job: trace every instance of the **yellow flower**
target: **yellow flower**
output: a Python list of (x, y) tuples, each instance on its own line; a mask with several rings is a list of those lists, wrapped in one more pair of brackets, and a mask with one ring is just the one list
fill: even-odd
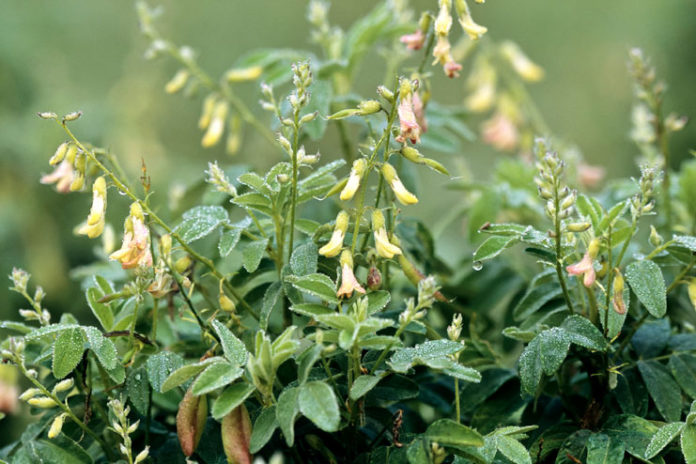
[(349, 250), (344, 250), (341, 255), (340, 261), (342, 270), (341, 273), (342, 283), (337, 292), (337, 296), (340, 297), (350, 298), (354, 291), (362, 294), (366, 293), (365, 289), (360, 285), (355, 276), (353, 270), (353, 260)]
[(473, 40), (477, 40), (487, 32), (487, 28), (474, 22), (467, 4), (465, 0), (457, 0), (456, 4), (455, 4), (459, 19), (460, 24), (467, 35)]
[(165, 92), (171, 94), (179, 92), (186, 84), (190, 76), (189, 72), (185, 69), (180, 69), (174, 76), (165, 86)]
[(52, 173), (42, 176), (40, 180), (41, 184), (56, 184), (56, 188), (59, 193), (67, 193), (71, 191), (70, 187), (75, 177), (75, 172), (71, 162), (66, 159), (59, 163)]
[(211, 120), (207, 128), (207, 130), (201, 142), (203, 147), (210, 147), (218, 143), (223, 133), (228, 110), (228, 106), (226, 102), (222, 101), (216, 103)]
[(105, 222), (106, 198), (106, 184), (105, 179), (102, 175), (94, 181), (92, 189), (93, 193), (93, 202), (86, 222), (78, 228), (77, 233), (82, 235), (86, 235), (90, 238), (95, 238), (100, 236), (104, 230)]
[(144, 222), (144, 217), (142, 209), (137, 202), (131, 205), (130, 214), (126, 219), (124, 225), (124, 236), (121, 248), (109, 256), (110, 259), (120, 261), (124, 270), (142, 266), (148, 267), (152, 266), (152, 255), (150, 251), (150, 235), (149, 230)]
[(334, 230), (330, 239), (329, 242), (319, 249), (319, 254), (320, 254), (326, 257), (336, 257), (343, 247), (343, 242), (349, 223), (349, 216), (345, 211), (341, 211), (337, 216)]
[(525, 80), (531, 82), (535, 82), (540, 80), (544, 77), (544, 72), (542, 68), (530, 60), (519, 47), (516, 43), (508, 41), (501, 45), (501, 52), (509, 61), (514, 70)]
[(228, 82), (241, 82), (245, 81), (254, 80), (258, 78), (261, 74), (263, 72), (263, 68), (260, 66), (252, 66), (245, 68), (231, 69), (226, 72), (225, 77)]
[(407, 190), (398, 176), (394, 168), (389, 163), (385, 163), (382, 168), (382, 173), (386, 181), (394, 192), (396, 197), (402, 204), (407, 205), (416, 204), (418, 201), (417, 197)]
[(367, 164), (366, 159), (362, 158), (355, 161), (352, 166), (347, 184), (346, 184), (340, 194), (340, 199), (345, 201), (352, 199), (360, 185), (360, 182), (365, 171)]
[(384, 217), (380, 210), (375, 210), (372, 215), (372, 223), (376, 249), (378, 254), (383, 257), (389, 259), (393, 258), (396, 255), (402, 254), (401, 248), (391, 243), (387, 234)]

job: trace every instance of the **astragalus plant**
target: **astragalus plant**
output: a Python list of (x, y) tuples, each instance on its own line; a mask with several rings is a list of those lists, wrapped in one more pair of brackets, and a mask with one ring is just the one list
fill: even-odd
[[(12, 289), (24, 296), (30, 308), (19, 311), (23, 322), (3, 321), (2, 358), (21, 373), (28, 388), (19, 397), (37, 417), (17, 442), (2, 449), (3, 460), (19, 463), (368, 463), (599, 463), (696, 461), (696, 335), (693, 331), (696, 278), (690, 275), (696, 260), (696, 163), (671, 171), (668, 138), (687, 122), (663, 109), (664, 86), (641, 51), (631, 50), (629, 59), (636, 86), (633, 137), (641, 151), (636, 178), (613, 181), (600, 191), (602, 168), (587, 165), (570, 143), (554, 138), (525, 88), (544, 74), (514, 42), (493, 40), (471, 15), (483, 6), (461, 0), (433, 0), (430, 11), (416, 12), (403, 0), (383, 0), (345, 31), (331, 24), (328, 2), (311, 0), (307, 10), (313, 50), (265, 49), (248, 52), (217, 78), (199, 66), (194, 49), (172, 43), (157, 31), (158, 10), (138, 2), (141, 30), (150, 42), (146, 58), (174, 60), (180, 67), (164, 91), (201, 99), (201, 149), (224, 144), (226, 151), (252, 162), (257, 153), (245, 153), (244, 135), (253, 131), (266, 140), (264, 157), (276, 163), (264, 173), (246, 169), (229, 158), (200, 167), (189, 190), (177, 194), (191, 207), (181, 212), (152, 190), (145, 157), (140, 178), (128, 178), (116, 154), (80, 138), (80, 113), (39, 113), (61, 140), (49, 163), (55, 170), (40, 179), (62, 193), (91, 193), (91, 209), (74, 233), (98, 240), (93, 264), (77, 272), (85, 292), (75, 300), (91, 309), (96, 325), (84, 324), (68, 313), (55, 317), (43, 304), (44, 292), (19, 268), (11, 274)], [(463, 242), (481, 242), (459, 268), (451, 268), (437, 257), (431, 226), (413, 217), (410, 206), (419, 202), (416, 177), (428, 168), (440, 174), (441, 183), (464, 191), (446, 218), (467, 218)], [(448, 172), (463, 159), (474, 135), (468, 125), (483, 113), (482, 140), (499, 150), (520, 154), (493, 163), (486, 181)], [(461, 79), (465, 96), (442, 104), (431, 99), (432, 91), (446, 78)], [(357, 75), (371, 80), (373, 91), (363, 96), (354, 89)], [(263, 118), (239, 96), (251, 90), (257, 95)], [(128, 203), (125, 219), (110, 212), (111, 203)], [(384, 60), (381, 68), (361, 66), (378, 51)], [(110, 224), (123, 221), (123, 233), (116, 234)], [(322, 147), (338, 147), (337, 153), (319, 154)]]

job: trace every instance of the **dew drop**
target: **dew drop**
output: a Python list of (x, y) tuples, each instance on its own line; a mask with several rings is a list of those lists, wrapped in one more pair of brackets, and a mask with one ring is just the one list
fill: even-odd
[(472, 265), (472, 267), (474, 271), (478, 271), (482, 270), (483, 266), (483, 263), (480, 261), (474, 261)]
[(118, 191), (119, 195), (124, 196), (127, 194), (123, 191), (119, 189), (120, 190), (116, 190)]

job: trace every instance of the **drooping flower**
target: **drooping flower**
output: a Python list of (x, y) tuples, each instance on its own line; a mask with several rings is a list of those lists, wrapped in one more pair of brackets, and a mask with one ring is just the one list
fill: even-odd
[(340, 260), (341, 268), (341, 274), (342, 282), (340, 287), (337, 292), (337, 296), (340, 297), (350, 298), (354, 291), (362, 294), (366, 293), (365, 289), (360, 285), (355, 276), (353, 270), (353, 261), (352, 256), (349, 250), (344, 250), (341, 254)]
[(319, 254), (320, 254), (326, 257), (336, 257), (343, 247), (343, 242), (349, 223), (349, 214), (342, 210), (337, 216), (333, 233), (328, 243), (319, 249)]
[(400, 37), (400, 42), (406, 45), (407, 48), (411, 50), (419, 50), (423, 47), (425, 39), (425, 34), (419, 29), (413, 33), (404, 35)]
[(476, 23), (474, 21), (472, 17), (468, 6), (465, 0), (457, 0), (455, 5), (459, 18), (459, 22), (465, 33), (473, 40), (477, 40), (487, 32), (487, 28)]
[(407, 190), (398, 176), (393, 166), (388, 163), (384, 163), (381, 170), (385, 180), (393, 191), (396, 197), (402, 204), (407, 205), (416, 204), (418, 201), (417, 197)]
[(70, 187), (75, 177), (75, 172), (71, 162), (67, 160), (62, 160), (52, 173), (42, 176), (40, 180), (41, 184), (56, 184), (56, 188), (59, 193), (67, 193), (71, 191)]
[(615, 268), (614, 271), (616, 275), (615, 276), (613, 281), (612, 290), (613, 297), (612, 298), (612, 304), (614, 309), (618, 314), (622, 315), (626, 313), (626, 307), (623, 296), (624, 288), (624, 280), (622, 275), (618, 268)]
[(363, 175), (367, 166), (367, 161), (363, 158), (354, 161), (350, 172), (348, 181), (340, 194), (340, 199), (345, 201), (352, 199), (358, 189)]
[(414, 92), (412, 96), (412, 100), (413, 108), (417, 123), (420, 127), (421, 133), (427, 132), (427, 121), (425, 115), (425, 105), (418, 92)]
[(501, 51), (517, 74), (525, 80), (531, 82), (535, 82), (541, 80), (544, 75), (544, 70), (539, 66), (531, 61), (515, 42), (506, 41), (501, 46)]
[(471, 92), (465, 100), (465, 105), (470, 111), (478, 113), (484, 112), (490, 109), (496, 100), (496, 83), (497, 77), (496, 72), (489, 62), (480, 59), (476, 62), (472, 71), (468, 79), (467, 85)]
[(215, 105), (209, 125), (207, 126), (207, 130), (201, 142), (203, 147), (210, 147), (218, 143), (224, 131), (225, 126), (225, 122), (229, 108), (227, 103), (223, 101), (218, 101)]
[(110, 255), (109, 258), (121, 262), (123, 269), (129, 269), (141, 266), (148, 267), (152, 266), (152, 255), (150, 249), (150, 235), (148, 227), (144, 224), (144, 215), (140, 204), (136, 202), (131, 205), (130, 212), (124, 223), (124, 235), (121, 248)]
[(482, 127), (482, 138), (484, 142), (492, 146), (498, 150), (505, 151), (511, 151), (516, 148), (519, 142), (519, 132), (514, 122), (503, 113), (499, 112), (488, 120), (483, 122)]
[(77, 233), (82, 235), (86, 235), (90, 238), (95, 238), (100, 236), (104, 230), (105, 224), (106, 198), (106, 184), (105, 179), (102, 175), (94, 181), (92, 189), (93, 193), (93, 202), (86, 222), (78, 228)]
[(588, 288), (592, 286), (595, 281), (596, 277), (593, 261), (596, 257), (599, 251), (599, 240), (595, 238), (590, 243), (586, 252), (581, 260), (574, 264), (567, 266), (566, 269), (569, 275), (576, 276), (583, 275), (583, 285)]
[(453, 60), (448, 60), (445, 64), (443, 68), (445, 72), (446, 75), (450, 78), (454, 78), (459, 76), (459, 71), (463, 68), (460, 64), (456, 62), (452, 59)]
[(404, 79), (401, 85), (400, 96), (400, 100), (398, 108), (398, 112), (400, 124), (400, 133), (396, 138), (397, 142), (404, 143), (409, 140), (414, 144), (420, 142), (420, 137), (421, 129), (419, 125), (414, 111), (413, 96), (413, 90), (410, 82)]
[(385, 219), (382, 212), (376, 208), (372, 215), (372, 224), (376, 250), (378, 254), (382, 257), (389, 259), (393, 258), (394, 256), (402, 254), (402, 249), (390, 242), (385, 225)]

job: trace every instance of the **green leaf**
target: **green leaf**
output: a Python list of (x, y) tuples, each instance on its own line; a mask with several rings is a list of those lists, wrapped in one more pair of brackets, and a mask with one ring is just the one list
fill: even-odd
[(54, 346), (53, 355), (52, 368), (54, 376), (58, 379), (62, 379), (72, 372), (74, 368), (78, 365), (82, 358), (85, 348), (85, 342), (82, 331), (78, 328), (74, 328), (63, 331), (57, 338)]
[(679, 387), (665, 366), (656, 361), (639, 361), (637, 365), (651, 397), (655, 403), (659, 412), (666, 421), (673, 422), (678, 421), (680, 417), (682, 408), (681, 391)]
[[(33, 441), (29, 444), (24, 445), (30, 449), (31, 456), (28, 462), (35, 463), (85, 464), (92, 464), (93, 460), (84, 448), (63, 433), (52, 439), (45, 439), (41, 438)], [(17, 462), (17, 459), (13, 459), (13, 463)]]
[(479, 262), (495, 258), (506, 249), (511, 247), (519, 241), (518, 237), (497, 236), (493, 236), (488, 238), (478, 247), (474, 253), (473, 258), (474, 262)]
[(370, 315), (374, 314), (380, 311), (386, 307), (389, 303), (391, 299), (391, 296), (389, 292), (384, 290), (377, 290), (379, 291), (374, 291), (367, 294), (368, 303), (367, 312)]
[(218, 244), (218, 249), (221, 257), (225, 257), (228, 256), (238, 243), (242, 233), (244, 229), (238, 228), (222, 231)]
[(232, 201), (233, 203), (244, 208), (250, 208), (271, 216), (273, 215), (273, 206), (271, 200), (262, 194), (253, 192), (249, 192), (236, 196)]
[(326, 383), (319, 381), (311, 381), (302, 386), (299, 395), (299, 408), (303, 415), (309, 419), (321, 429), (327, 432), (333, 432), (337, 431), (340, 423), (340, 416), (338, 404), (336, 397), (333, 391)]
[(608, 343), (598, 328), (587, 319), (579, 315), (572, 315), (565, 320), (561, 326), (564, 330), (570, 341), (575, 344), (592, 350), (601, 351), (605, 351), (608, 347)]
[(299, 276), (316, 273), (317, 269), (318, 253), (318, 248), (313, 242), (309, 242), (299, 246), (293, 251), (290, 261), (290, 266), (293, 274)]
[(268, 238), (262, 238), (262, 239), (249, 243), (242, 252), (242, 262), (246, 271), (250, 273), (255, 271), (259, 266), (268, 244)]
[(567, 355), (570, 345), (570, 341), (563, 329), (556, 327), (544, 331), (536, 338), (540, 338), (539, 351), (541, 362), (543, 372), (547, 375), (552, 375), (561, 366)]
[(275, 281), (267, 288), (263, 298), (262, 307), (259, 320), (259, 325), (262, 330), (266, 330), (268, 326), (268, 321), (273, 310), (281, 300), (283, 293), (283, 287), (281, 282)]
[(688, 425), (684, 427), (681, 433), (681, 437), (680, 441), (682, 453), (685, 459), (686, 464), (696, 464), (696, 425)]
[(681, 355), (673, 354), (670, 358), (668, 364), (673, 376), (684, 392), (692, 399), (696, 399), (696, 359), (691, 355)]
[(481, 380), (481, 373), (476, 369), (453, 362), (452, 365), (442, 370), (444, 373), (452, 377), (468, 382), (479, 383)]
[(296, 288), (302, 292), (315, 296), (330, 303), (338, 304), (339, 300), (336, 296), (336, 288), (334, 283), (327, 275), (316, 273), (303, 276), (288, 275), (285, 279), (289, 282)]
[(149, 357), (146, 362), (146, 367), (149, 381), (154, 391), (162, 393), (162, 386), (168, 377), (176, 370), (183, 366), (183, 359), (180, 355), (167, 351), (163, 351), (161, 352)]
[(518, 441), (506, 435), (498, 435), (496, 438), (496, 443), (498, 451), (515, 464), (531, 464), (532, 462), (528, 452), (524, 446)]
[(213, 320), (212, 325), (214, 329), (221, 341), (222, 348), (226, 358), (232, 363), (239, 366), (243, 366), (246, 364), (249, 354), (244, 343), (240, 340), (225, 326), (219, 320)]
[(626, 269), (626, 279), (639, 300), (653, 317), (660, 318), (664, 316), (667, 308), (666, 303), (666, 291), (664, 279), (661, 270), (653, 261), (647, 260), (642, 260), (630, 264)]
[(110, 370), (115, 368), (119, 362), (118, 353), (114, 344), (111, 340), (103, 336), (103, 334), (97, 329), (93, 327), (83, 327), (82, 329), (87, 341), (87, 348), (94, 352), (98, 359), (105, 369)]
[(484, 442), (483, 438), (479, 433), (472, 429), (456, 422), (450, 419), (440, 419), (431, 424), (425, 432), (425, 436), (431, 441), (443, 446), (472, 446), (479, 447), (484, 446)]
[(425, 364), (431, 360), (438, 360), (445, 359), (449, 355), (457, 353), (465, 347), (461, 343), (444, 339), (429, 341), (422, 344), (411, 347), (398, 349), (391, 357), (388, 363), (395, 372), (405, 373), (412, 365)]
[(276, 417), (288, 447), (292, 447), (294, 443), (294, 423), (300, 411), (298, 400), (300, 392), (300, 388), (296, 387), (289, 387), (282, 392), (278, 398), (276, 410)]
[(369, 375), (362, 375), (357, 378), (354, 382), (350, 390), (350, 394), (349, 395), (351, 400), (355, 401), (359, 399), (365, 395), (376, 386), (381, 379), (381, 377)]
[(587, 464), (621, 464), (625, 453), (623, 444), (615, 440), (604, 434), (595, 433), (590, 436), (586, 444), (587, 450)]
[(249, 450), (251, 454), (254, 454), (261, 450), (271, 438), (275, 430), (279, 426), (276, 416), (276, 407), (275, 405), (261, 411), (253, 426), (250, 441)]
[(186, 242), (192, 242), (208, 235), (212, 232), (222, 223), (228, 221), (228, 215), (226, 210), (220, 206), (198, 206), (186, 211), (183, 215), (183, 221), (173, 230)]
[(319, 304), (304, 303), (302, 304), (298, 304), (291, 306), (291, 310), (301, 315), (310, 317), (315, 318), (319, 316), (331, 314), (335, 314), (335, 310)]
[(323, 347), (320, 345), (313, 345), (302, 353), (297, 360), (298, 368), (298, 373), (297, 380), (299, 384), (304, 384), (309, 376), (310, 371), (313, 366), (320, 358)]
[(562, 295), (562, 290), (556, 281), (552, 281), (532, 288), (526, 293), (513, 310), (513, 317), (518, 321), (526, 319), (544, 306), (548, 302)]
[(230, 412), (243, 403), (255, 390), (255, 386), (243, 382), (239, 382), (227, 387), (217, 399), (213, 403), (211, 411), (211, 414), (215, 419), (220, 420)]
[(165, 392), (181, 385), (204, 370), (208, 366), (217, 362), (224, 361), (224, 358), (218, 356), (206, 359), (202, 361), (182, 366), (170, 374), (161, 386), (161, 391)]
[(145, 368), (141, 367), (130, 371), (127, 378), (126, 389), (129, 401), (133, 404), (137, 411), (143, 415), (147, 414), (149, 402), (149, 384)]
[(529, 343), (522, 353), (519, 359), (519, 370), (522, 389), (528, 393), (534, 395), (541, 379), (542, 373), (542, 365), (540, 348), (541, 342), (540, 337), (537, 336)]
[(659, 428), (650, 442), (645, 452), (645, 456), (647, 459), (651, 459), (661, 452), (664, 448), (677, 438), (677, 437), (682, 431), (685, 425), (683, 422), (675, 422), (673, 423), (669, 423)]
[(409, 464), (431, 464), (432, 462), (427, 449), (427, 443), (420, 437), (416, 437), (407, 449), (406, 454)]
[(99, 288), (93, 287), (89, 287), (85, 293), (88, 304), (90, 308), (104, 330), (109, 331), (113, 324), (114, 318), (112, 310), (108, 304), (100, 303), (98, 300), (102, 298), (105, 294)]
[(485, 189), (472, 206), (468, 214), (468, 232), (469, 240), (473, 242), (480, 236), (478, 232), (481, 227), (487, 222), (495, 222), (501, 203), (501, 198), (500, 193), (492, 189)]

